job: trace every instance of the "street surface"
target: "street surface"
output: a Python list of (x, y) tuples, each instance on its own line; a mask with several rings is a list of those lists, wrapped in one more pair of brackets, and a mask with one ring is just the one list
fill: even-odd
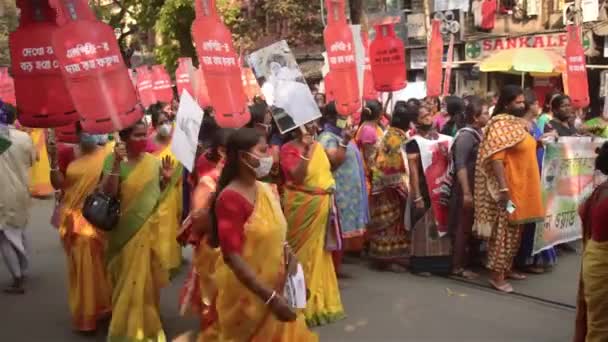
[[(580, 263), (576, 253), (560, 257), (560, 263), (552, 273), (533, 277), (526, 281), (513, 283), (518, 295), (501, 295), (487, 288), (485, 278), (474, 284), (438, 277), (423, 278), (409, 274), (382, 273), (370, 270), (364, 262), (357, 262), (345, 265), (344, 269), (353, 278), (341, 281), (342, 297), (348, 318), (340, 322), (316, 330), (322, 341), (354, 341), (471, 342), (523, 342), (565, 342), (572, 339), (575, 313), (574, 308)], [(105, 329), (90, 337), (72, 332), (67, 304), (66, 275), (64, 256), (56, 231), (48, 224), (52, 209), (52, 201), (36, 201), (31, 216), (29, 231), (32, 265), (28, 279), (26, 296), (8, 296), (0, 293), (0, 342), (58, 342), (105, 341)], [(179, 317), (177, 309), (177, 297), (186, 272), (182, 273), (162, 294), (162, 315), (165, 331), (170, 339), (197, 327), (195, 319)], [(9, 276), (3, 262), (0, 262), (0, 285), (8, 284)]]

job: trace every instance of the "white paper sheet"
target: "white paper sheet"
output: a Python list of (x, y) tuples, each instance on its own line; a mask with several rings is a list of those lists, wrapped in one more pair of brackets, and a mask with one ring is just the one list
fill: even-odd
[(303, 271), (302, 266), (298, 263), (296, 274), (288, 276), (285, 286), (284, 295), (288, 302), (291, 307), (297, 309), (305, 309), (307, 304), (306, 293), (306, 285)]
[(180, 99), (180, 103), (176, 118), (176, 122), (172, 141), (171, 150), (175, 156), (184, 166), (188, 171), (192, 171), (196, 156), (196, 152), (198, 144), (198, 137), (201, 124), (204, 116), (204, 112), (188, 92), (187, 90), (184, 90)]

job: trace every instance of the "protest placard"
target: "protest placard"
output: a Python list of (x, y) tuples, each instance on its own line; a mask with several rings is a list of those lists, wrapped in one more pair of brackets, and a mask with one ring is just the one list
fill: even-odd
[(292, 53), (286, 41), (283, 40), (261, 49), (247, 56), (247, 61), (257, 78), (261, 83), (262, 92), (267, 102), (272, 107), (273, 117), (281, 133), (285, 133), (314, 120), (321, 116), (320, 111)]
[(184, 90), (180, 99), (180, 105), (176, 117), (176, 121), (171, 148), (172, 153), (175, 155), (176, 159), (180, 161), (188, 171), (192, 171), (194, 165), (198, 143), (198, 137), (200, 128), (204, 115), (203, 111), (186, 89)]

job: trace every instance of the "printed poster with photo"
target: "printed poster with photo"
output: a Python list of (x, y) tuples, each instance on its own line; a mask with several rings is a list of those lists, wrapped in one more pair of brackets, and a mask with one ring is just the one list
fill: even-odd
[(286, 41), (283, 40), (261, 49), (247, 56), (247, 61), (259, 82), (264, 96), (273, 113), (273, 117), (281, 133), (285, 133), (321, 117), (321, 113), (292, 53)]
[(204, 116), (204, 112), (197, 103), (195, 99), (189, 94), (187, 90), (184, 90), (181, 95), (179, 108), (177, 112), (171, 149), (177, 160), (179, 160), (188, 171), (192, 172), (194, 166), (198, 144), (198, 139), (200, 127)]

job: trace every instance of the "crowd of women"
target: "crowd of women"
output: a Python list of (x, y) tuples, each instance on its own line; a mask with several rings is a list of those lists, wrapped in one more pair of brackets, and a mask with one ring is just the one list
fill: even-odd
[[(419, 275), (448, 274), (469, 279), (480, 277), (474, 270), (475, 263), (483, 263), (491, 272), (489, 282), (497, 291), (513, 292), (510, 280), (525, 280), (528, 275), (548, 271), (558, 260), (554, 248), (532, 256), (535, 223), (544, 219), (540, 174), (544, 141), (557, 136), (596, 134), (603, 137), (608, 131), (608, 120), (601, 116), (581, 122), (564, 94), (549, 94), (542, 109), (533, 93), (514, 86), (505, 86), (495, 102), (473, 96), (444, 98), (444, 102), (412, 100), (394, 103), (389, 110), (378, 101), (366, 101), (358, 122), (339, 116), (333, 103), (322, 104), (323, 117), (285, 135), (280, 134), (265, 103), (259, 99), (250, 107), (252, 118), (247, 127), (236, 130), (217, 127), (212, 108), (206, 108), (194, 171), (185, 172), (170, 151), (174, 115), (161, 104), (149, 109), (150, 126), (143, 120), (113, 136), (90, 135), (76, 125), (79, 145), (47, 143), (50, 182), (59, 193), (54, 220), (67, 257), (69, 306), (75, 331), (95, 331), (99, 320), (111, 316), (108, 341), (165, 341), (159, 306), (160, 293), (182, 266), (182, 246), (191, 244), (195, 254), (179, 297), (180, 313), (192, 312), (200, 318), (200, 341), (313, 341), (318, 339), (308, 328), (331, 323), (345, 317), (337, 279), (348, 276), (341, 267), (344, 252), (365, 259), (378, 271), (411, 272)], [(602, 184), (581, 211), (585, 227), (585, 261), (581, 284), (581, 318), (588, 333), (605, 338), (608, 314), (605, 289), (608, 235), (600, 222), (606, 215), (606, 192)], [(108, 232), (98, 229), (85, 220), (82, 210), (87, 197), (96, 191), (119, 200), (121, 214), (117, 225)], [(287, 277), (296, 273), (299, 264), (306, 278), (306, 309), (296, 310), (284, 290)], [(598, 170), (606, 173), (607, 146), (602, 147)]]

